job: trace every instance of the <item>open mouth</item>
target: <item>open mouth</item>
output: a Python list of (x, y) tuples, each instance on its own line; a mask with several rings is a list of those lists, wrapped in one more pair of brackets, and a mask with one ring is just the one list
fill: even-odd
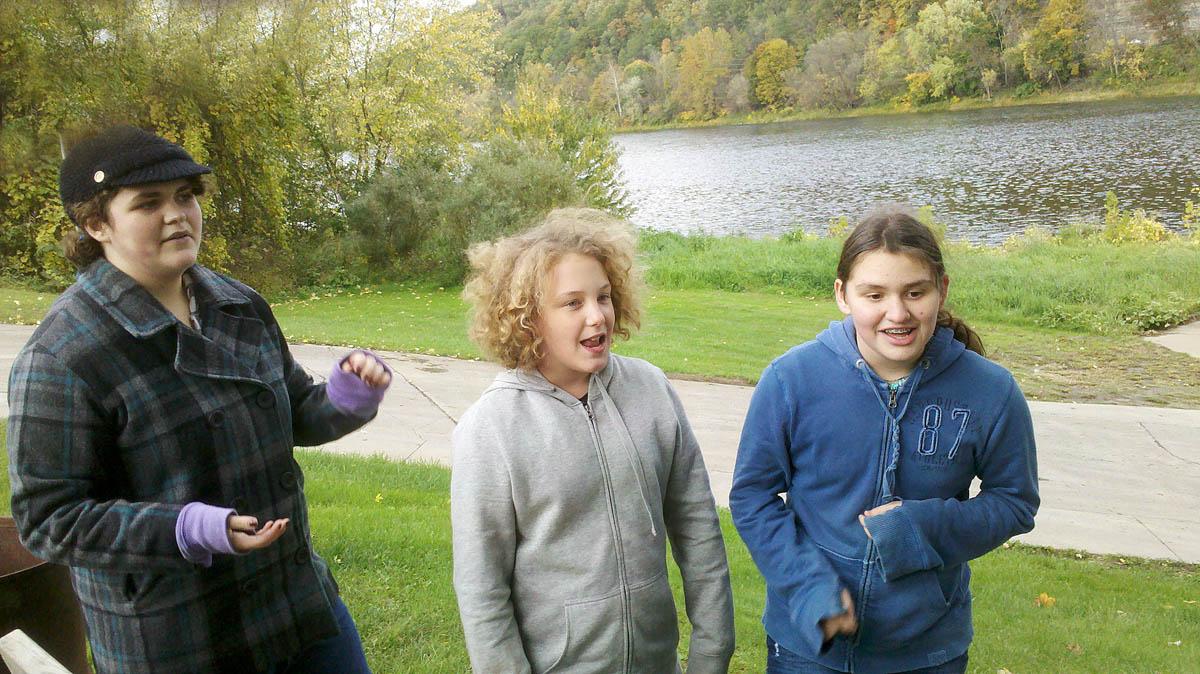
[(591, 351), (598, 351), (603, 349), (606, 342), (606, 334), (601, 334), (582, 340), (580, 343), (583, 347)]
[(881, 331), (894, 342), (900, 344), (905, 344), (912, 338), (915, 332), (916, 328), (889, 328)]

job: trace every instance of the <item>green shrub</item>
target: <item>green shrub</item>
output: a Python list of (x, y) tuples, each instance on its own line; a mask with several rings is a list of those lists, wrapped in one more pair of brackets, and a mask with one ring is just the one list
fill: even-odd
[(1142, 209), (1135, 209), (1131, 211), (1122, 210), (1114, 193), (1110, 190), (1106, 195), (1106, 202), (1102, 234), (1106, 239), (1115, 243), (1130, 242), (1158, 242), (1168, 236), (1168, 232), (1163, 225), (1151, 217)]
[(328, 242), (323, 248), (326, 258), (337, 263), (321, 265), (329, 271), (322, 275), (322, 284), (352, 284), (363, 281), (418, 279), (443, 285), (461, 282), (467, 271), (465, 251), (471, 244), (509, 234), (527, 226), (553, 208), (583, 203), (583, 196), (570, 165), (536, 145), (500, 136), (473, 149), (456, 175), (444, 167), (421, 165), (404, 167), (381, 176), (347, 207), (348, 237)]
[(1178, 293), (1172, 291), (1159, 298), (1129, 297), (1122, 302), (1117, 311), (1120, 322), (1133, 327), (1139, 331), (1155, 331), (1169, 328), (1184, 322), (1189, 318), (1195, 307), (1195, 302), (1189, 302)]
[(511, 234), (532, 224), (552, 208), (584, 204), (584, 197), (571, 166), (555, 155), (547, 153), (539, 147), (506, 137), (498, 137), (477, 149), (464, 176), (456, 182), (445, 203), (442, 227), (425, 241), (404, 269), (395, 268), (393, 276), (397, 278), (415, 278), (442, 283), (457, 283), (465, 277), (467, 270), (465, 251), (471, 244)]
[(1018, 86), (1013, 89), (1013, 97), (1017, 99), (1022, 99), (1030, 97), (1040, 92), (1040, 87), (1035, 81), (1028, 81)]
[(450, 175), (440, 167), (428, 165), (424, 161), (383, 173), (356, 199), (346, 205), (347, 225), (352, 235), (356, 264), (346, 265), (351, 269), (368, 278), (392, 267), (395, 261), (407, 259), (442, 224), (444, 203), (454, 188)]

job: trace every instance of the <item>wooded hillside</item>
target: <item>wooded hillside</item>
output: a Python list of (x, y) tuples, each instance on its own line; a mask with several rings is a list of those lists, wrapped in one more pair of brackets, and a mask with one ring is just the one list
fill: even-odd
[(866, 104), (908, 106), (961, 97), (989, 96), (1003, 88), (1026, 94), (1088, 76), (1102, 85), (1127, 86), (1188, 71), (1195, 67), (1200, 0), (496, 0), (488, 5), (502, 16), (501, 47), (513, 72), (530, 62), (551, 64), (561, 85), (577, 100), (624, 123), (655, 123), (706, 118), (761, 108), (849, 108)]

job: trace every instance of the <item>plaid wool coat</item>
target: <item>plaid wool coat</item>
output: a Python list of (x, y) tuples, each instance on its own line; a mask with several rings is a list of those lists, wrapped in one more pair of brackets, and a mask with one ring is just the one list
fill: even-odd
[[(292, 358), (267, 302), (248, 286), (197, 265), (190, 268), (203, 334), (183, 325), (134, 280), (100, 258), (56, 302), (17, 358), (10, 375), (8, 437), (13, 512), (25, 547), (41, 558), (68, 566), (85, 615), (95, 663), (100, 673), (182, 673), (264, 670), (314, 642), (338, 633), (330, 605), (338, 590), (326, 563), (313, 552), (301, 471), (293, 456), (293, 445), (316, 445), (338, 438), (367, 421), (338, 411), (327, 399), (324, 384), (317, 385)], [(269, 548), (243, 555), (216, 555), (210, 568), (199, 567), (183, 559), (175, 539), (176, 518), (183, 505), (193, 501), (233, 508), (260, 521), (290, 517), (288, 531)]]

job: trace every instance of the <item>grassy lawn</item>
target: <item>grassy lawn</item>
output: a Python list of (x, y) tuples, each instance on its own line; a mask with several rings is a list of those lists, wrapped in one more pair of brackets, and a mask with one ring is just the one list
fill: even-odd
[[(1200, 566), (1080, 554), (1016, 545), (989, 554), (972, 564), (976, 638), (971, 649), (971, 672), (993, 674), (1003, 667), (1014, 674), (1054, 672), (1191, 672), (1200, 658)], [(361, 631), (370, 664), (376, 672), (439, 673), (469, 671), (451, 581), (451, 548), (448, 495), (449, 471), (441, 467), (298, 451), (305, 473), (316, 549), (329, 561)], [(759, 621), (763, 600), (763, 583), (731, 525), (727, 510), (722, 513), (734, 589), (738, 648), (732, 672), (762, 672), (764, 664), (763, 631)], [(8, 482), (0, 480), (0, 512), (8, 513)], [(1042, 592), (1055, 599), (1054, 606), (1036, 606), (1034, 601)], [(7, 453), (0, 453), (0, 468), (7, 470)], [(674, 578), (679, 606), (683, 606), (676, 573)]]
[[(1055, 235), (1035, 231), (996, 249), (951, 241), (943, 247), (951, 281), (948, 305), (981, 333), (989, 356), (1012, 371), (1029, 399), (1200, 408), (1200, 371), (1192, 358), (1142, 340), (1142, 334), (1200, 316), (1200, 237), (1166, 236), (1165, 241), (1112, 243), (1110, 230), (1078, 224)], [(622, 353), (647, 359), (674, 375), (753, 383), (770, 360), (791, 346), (808, 340), (840, 315), (830, 295), (841, 241), (836, 238), (753, 239), (643, 232), (639, 247), (647, 278), (644, 325), (631, 341), (615, 346)], [(396, 282), (275, 297), (275, 313), (289, 339), (476, 359), (481, 354), (466, 336), (466, 308), (458, 288)], [(45, 313), (56, 294), (0, 280), (0, 322), (35, 323)]]
[[(648, 288), (645, 293), (646, 318), (640, 331), (627, 343), (617, 342), (616, 351), (644, 358), (677, 375), (749, 383), (755, 382), (765, 364), (791, 346), (811, 338), (840, 315), (831, 298), (793, 295), (786, 292)], [(1173, 352), (1129, 333), (1099, 334), (994, 320), (969, 321), (981, 333), (990, 356), (1013, 372), (1029, 399), (1200, 408), (1200, 370), (1190, 356)], [(466, 337), (466, 305), (459, 295), (460, 289), (386, 284), (362, 289), (316, 292), (277, 303), (273, 308), (289, 340), (476, 358), (482, 354)], [(34, 323), (43, 316), (56, 294), (0, 286), (0, 323)]]
[[(795, 344), (803, 342), (841, 316), (832, 300), (751, 291), (737, 292), (698, 289), (670, 290), (651, 288), (646, 290), (646, 321), (631, 341), (615, 345), (619, 353), (641, 357), (677, 375), (753, 383), (770, 360)], [(991, 357), (1012, 370), (1029, 399), (1074, 402), (1094, 402), (1200, 408), (1200, 370), (1189, 355), (1173, 352), (1132, 334), (1089, 334), (1033, 325), (980, 321), (971, 323), (980, 332)], [(478, 349), (466, 339), (466, 308), (457, 288), (426, 288), (384, 284), (367, 291), (332, 292), (279, 303), (273, 308), (289, 339), (465, 357), (480, 357)]]

